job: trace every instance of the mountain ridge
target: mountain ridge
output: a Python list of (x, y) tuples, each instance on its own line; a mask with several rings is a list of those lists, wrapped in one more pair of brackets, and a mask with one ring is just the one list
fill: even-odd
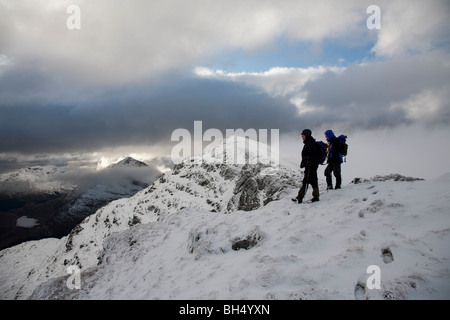
[[(378, 178), (351, 184), (339, 191), (324, 192), (320, 202), (300, 205), (292, 203), (289, 198), (298, 190), (289, 187), (279, 200), (250, 211), (238, 210), (225, 214), (191, 208), (183, 208), (175, 214), (161, 215), (155, 223), (141, 224), (120, 232), (113, 233), (105, 239), (97, 265), (82, 270), (80, 290), (70, 290), (66, 284), (67, 276), (56, 277), (37, 287), (29, 299), (204, 299), (232, 300), (363, 299), (399, 300), (406, 299), (447, 299), (450, 293), (449, 254), (447, 248), (450, 230), (448, 195), (443, 199), (445, 192), (434, 192), (450, 182), (396, 180), (387, 176), (382, 179)], [(382, 286), (378, 289), (371, 287), (369, 267), (378, 267)], [(436, 209), (423, 214), (423, 209), (433, 202)]]
[[(104, 239), (113, 233), (126, 230), (133, 226), (157, 221), (161, 215), (175, 213), (184, 208), (192, 207), (211, 212), (231, 212), (240, 208), (250, 210), (264, 205), (279, 198), (287, 187), (297, 187), (301, 177), (298, 171), (282, 167), (275, 176), (257, 175), (271, 165), (233, 165), (200, 163), (200, 165), (191, 160), (187, 160), (175, 166), (174, 170), (169, 173), (164, 173), (150, 186), (140, 191), (130, 198), (120, 199), (113, 201), (101, 208), (95, 213), (86, 218), (71, 231), (69, 235), (61, 239), (55, 240), (57, 250), (48, 257), (52, 263), (47, 262), (46, 266), (27, 274), (23, 274), (28, 280), (23, 279), (27, 288), (26, 293), (8, 292), (11, 288), (5, 288), (5, 294), (9, 296), (24, 298), (32, 293), (29, 285), (31, 281), (37, 284), (51, 276), (60, 276), (64, 274), (66, 266), (75, 265), (81, 268), (85, 268), (97, 265)], [(246, 181), (250, 181), (254, 188), (243, 190)], [(248, 207), (247, 199), (252, 199), (252, 207)]]
[[(448, 258), (442, 250), (442, 241), (449, 233), (448, 221), (441, 221), (449, 201), (442, 187), (450, 184), (449, 178), (432, 185), (425, 181), (405, 181), (397, 175), (352, 183), (339, 191), (325, 192), (325, 184), (321, 181), (321, 201), (314, 204), (293, 204), (290, 198), (297, 193), (302, 176), (299, 170), (281, 166), (269, 175), (264, 174), (273, 164), (235, 165), (201, 162), (190, 159), (175, 166), (173, 171), (164, 173), (151, 185), (129, 198), (114, 200), (78, 224), (67, 237), (27, 243), (0, 252), (2, 299), (114, 299), (123, 297), (141, 299), (234, 299), (234, 295), (242, 299), (325, 299), (382, 298), (406, 299), (417, 297), (433, 297), (429, 293), (438, 278), (448, 279)], [(356, 272), (346, 261), (356, 261), (371, 262), (388, 265), (382, 255), (393, 253), (394, 274), (389, 275), (383, 292), (368, 291), (364, 286), (364, 272)], [(67, 268), (73, 266), (79, 268), (83, 279), (81, 291), (68, 291), (66, 284)], [(428, 204), (435, 201), (437, 221), (420, 219), (429, 229), (422, 230), (411, 223), (411, 217), (419, 217)], [(328, 283), (329, 289), (319, 289), (328, 272), (324, 265), (326, 260), (344, 275), (345, 280)], [(407, 251), (420, 261), (421, 270), (410, 270), (411, 261), (400, 259)], [(292, 275), (293, 262), (299, 263), (305, 275), (297, 277)], [(431, 276), (424, 274), (423, 266), (431, 263), (437, 269)], [(399, 219), (407, 219), (413, 233), (397, 224)], [(419, 238), (424, 237), (438, 245), (433, 254), (428, 250), (430, 244)], [(174, 277), (181, 277), (183, 285), (178, 286), (169, 280)], [(207, 267), (200, 264), (205, 259), (215, 261), (214, 266)], [(185, 266), (186, 273), (172, 269), (171, 265)], [(150, 272), (157, 272), (150, 276), (163, 282), (148, 283)], [(412, 243), (421, 242), (420, 249), (414, 253)], [(222, 283), (214, 269), (226, 275)], [(432, 189), (437, 193), (423, 192), (430, 186), (440, 186)], [(42, 245), (48, 248), (45, 255), (34, 256), (43, 250)], [(207, 283), (204, 291), (194, 283)], [(107, 273), (115, 280), (106, 285)], [(128, 284), (140, 289), (133, 293)], [(365, 221), (370, 221), (370, 226), (360, 227)], [(139, 286), (139, 281), (155, 291)], [(367, 236), (379, 232), (380, 238)], [(240, 268), (243, 276), (234, 277)], [(11, 268), (19, 262), (23, 268)], [(311, 273), (313, 269), (320, 270), (319, 274)], [(390, 225), (399, 231), (388, 230)], [(221, 263), (231, 270), (220, 268)], [(380, 241), (381, 235), (389, 240)], [(292, 280), (283, 282), (280, 277)], [(195, 269), (203, 271), (195, 275)], [(187, 281), (190, 276), (194, 282)]]

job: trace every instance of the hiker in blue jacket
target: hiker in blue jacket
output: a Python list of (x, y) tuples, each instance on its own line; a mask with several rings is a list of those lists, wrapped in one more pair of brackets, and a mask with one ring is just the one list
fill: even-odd
[(333, 189), (332, 180), (332, 172), (336, 180), (335, 189), (340, 189), (342, 180), (341, 175), (341, 164), (343, 161), (341, 150), (341, 143), (339, 139), (335, 135), (332, 130), (328, 130), (324, 133), (329, 146), (328, 149), (327, 166), (324, 172), (326, 179), (327, 185), (327, 189)]
[(319, 164), (319, 160), (320, 156), (318, 147), (315, 140), (312, 136), (311, 130), (305, 128), (301, 134), (304, 144), (301, 155), (302, 157), (300, 168), (305, 168), (304, 176), (302, 186), (299, 191), (297, 197), (291, 200), (300, 203), (302, 203), (304, 197), (307, 191), (308, 184), (312, 184), (311, 185), (313, 189), (312, 193), (313, 197), (312, 202), (319, 201), (319, 193), (317, 171)]

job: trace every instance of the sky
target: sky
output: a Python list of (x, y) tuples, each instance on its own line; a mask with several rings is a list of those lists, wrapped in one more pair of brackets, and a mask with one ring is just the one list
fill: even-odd
[[(202, 121), (203, 129), (278, 129), (280, 133), (280, 157), (297, 164), (302, 146), (298, 134), (307, 127), (318, 140), (324, 140), (323, 132), (328, 129), (349, 135), (349, 155), (346, 167), (348, 180), (352, 175), (370, 176), (394, 172), (427, 178), (449, 172), (446, 160), (450, 154), (447, 142), (450, 137), (450, 30), (449, 25), (450, 3), (444, 0), (420, 1), (249, 1), (173, 0), (155, 1), (133, 0), (126, 1), (40, 0), (32, 1), (0, 0), (0, 163), (0, 172), (27, 166), (48, 164), (77, 168), (103, 167), (126, 156), (132, 156), (161, 168), (170, 167), (170, 153), (176, 142), (171, 141), (172, 132), (181, 127), (193, 132), (194, 121)], [(379, 8), (378, 13), (367, 9), (374, 4)], [(378, 21), (378, 28), (368, 28)], [(79, 11), (70, 10), (74, 4)]]

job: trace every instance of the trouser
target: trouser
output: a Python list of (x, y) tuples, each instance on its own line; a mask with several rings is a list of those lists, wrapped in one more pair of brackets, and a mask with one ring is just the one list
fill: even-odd
[(342, 180), (341, 175), (341, 163), (329, 163), (324, 172), (324, 174), (326, 178), (327, 186), (332, 189), (332, 172), (336, 180), (336, 188), (340, 188)]
[(298, 201), (301, 202), (305, 196), (308, 184), (312, 186), (313, 190), (312, 194), (314, 199), (319, 199), (318, 177), (317, 174), (318, 165), (313, 165), (315, 166), (307, 166), (305, 169), (303, 181), (297, 197)]

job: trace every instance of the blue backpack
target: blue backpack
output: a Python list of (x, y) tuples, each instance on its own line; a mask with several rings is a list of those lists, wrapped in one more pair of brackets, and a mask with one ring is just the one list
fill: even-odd
[[(347, 156), (348, 146), (347, 142), (346, 144), (347, 136), (345, 135), (341, 135), (337, 137), (341, 143), (341, 153), (344, 158)], [(346, 159), (344, 159), (344, 162), (346, 162)]]

